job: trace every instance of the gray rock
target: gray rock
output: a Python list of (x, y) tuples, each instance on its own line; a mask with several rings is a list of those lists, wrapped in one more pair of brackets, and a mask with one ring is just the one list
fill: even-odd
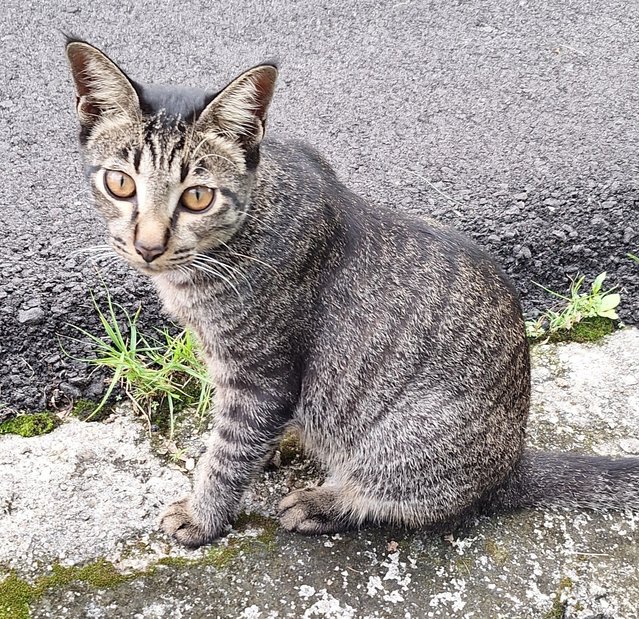
[(41, 307), (37, 306), (29, 309), (18, 311), (18, 320), (21, 324), (30, 325), (38, 324), (42, 322), (45, 317), (45, 313)]
[(635, 230), (631, 227), (629, 226), (624, 229), (623, 240), (624, 243), (629, 243), (632, 241), (636, 234)]

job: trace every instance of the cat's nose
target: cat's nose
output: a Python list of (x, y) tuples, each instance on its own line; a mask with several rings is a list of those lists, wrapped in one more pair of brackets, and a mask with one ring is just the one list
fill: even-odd
[(135, 241), (134, 246), (136, 252), (146, 261), (144, 262), (150, 263), (157, 258), (163, 254), (166, 250), (166, 244), (156, 245), (149, 247), (139, 241)]

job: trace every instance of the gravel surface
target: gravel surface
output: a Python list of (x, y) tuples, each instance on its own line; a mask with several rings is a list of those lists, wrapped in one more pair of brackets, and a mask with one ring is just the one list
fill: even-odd
[[(639, 324), (639, 267), (625, 256), (639, 248), (638, 123), (639, 39), (636, 35), (639, 4), (612, 0), (568, 0), (556, 3), (498, 0), (443, 2), (345, 0), (341, 2), (229, 1), (207, 8), (200, 2), (115, 2), (86, 3), (49, 0), (29, 4), (7, 0), (0, 25), (3, 61), (0, 67), (0, 154), (5, 172), (0, 221), (5, 236), (0, 251), (0, 402), (15, 408), (40, 409), (53, 397), (58, 404), (83, 394), (96, 396), (103, 384), (61, 352), (57, 335), (74, 335), (67, 323), (98, 329), (87, 291), (101, 286), (94, 267), (68, 256), (73, 249), (103, 242), (103, 227), (87, 202), (77, 149), (72, 87), (63, 54), (62, 28), (100, 45), (137, 79), (219, 87), (249, 65), (274, 57), (280, 60), (281, 78), (269, 123), (274, 134), (309, 141), (326, 154), (347, 184), (372, 201), (433, 215), (462, 229), (493, 254), (516, 281), (528, 314), (548, 305), (548, 297), (530, 282), (534, 280), (561, 290), (578, 271), (593, 277), (604, 269), (623, 292), (622, 318)], [(117, 300), (130, 308), (143, 301), (148, 324), (164, 322), (146, 283), (120, 264), (102, 271)], [(82, 348), (65, 339), (68, 351), (81, 356)]]
[[(356, 619), (406, 618), (577, 619), (635, 619), (639, 614), (639, 514), (527, 510), (484, 519), (454, 536), (370, 527), (357, 532), (307, 538), (278, 529), (272, 519), (278, 500), (292, 488), (318, 481), (318, 472), (302, 460), (264, 473), (244, 499), (246, 511), (262, 514), (210, 547), (192, 551), (177, 548), (156, 528), (159, 508), (186, 490), (189, 477), (155, 456), (141, 421), (122, 414), (108, 424), (69, 422), (45, 436), (27, 439), (0, 435), (0, 586), (9, 566), (23, 580), (38, 584), (58, 564), (68, 567), (105, 559), (123, 573), (138, 572), (132, 580), (110, 589), (79, 581), (53, 586), (32, 600), (32, 619), (52, 618), (225, 619), (311, 618)], [(639, 454), (639, 330), (627, 329), (593, 345), (565, 344), (537, 346), (533, 354), (533, 406), (528, 443), (538, 448), (620, 455)], [(4, 600), (0, 589), (0, 616)]]

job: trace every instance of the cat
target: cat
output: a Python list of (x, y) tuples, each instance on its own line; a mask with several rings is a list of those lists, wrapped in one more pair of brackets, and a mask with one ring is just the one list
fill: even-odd
[(68, 39), (66, 50), (76, 90), (81, 143), (94, 201), (106, 221), (110, 243), (120, 256), (151, 279), (167, 311), (198, 336), (216, 392), (215, 422), (208, 450), (196, 465), (193, 494), (168, 506), (159, 526), (185, 546), (196, 547), (219, 537), (236, 516), (242, 495), (286, 429), (297, 427), (307, 451), (326, 465), (327, 477), (323, 485), (294, 491), (281, 500), (279, 515), (283, 528), (305, 534), (328, 533), (372, 522), (417, 527), (457, 522), (471, 514), (530, 506), (561, 506), (587, 508), (639, 508), (639, 458), (616, 459), (561, 453), (537, 453), (523, 448), (530, 401), (529, 351), (517, 292), (493, 260), (458, 232), (418, 217), (369, 204), (346, 188), (323, 157), (306, 145), (264, 139), (267, 113), (274, 91), (278, 68), (268, 63), (248, 69), (219, 92), (142, 85), (132, 80), (100, 50), (81, 40)]

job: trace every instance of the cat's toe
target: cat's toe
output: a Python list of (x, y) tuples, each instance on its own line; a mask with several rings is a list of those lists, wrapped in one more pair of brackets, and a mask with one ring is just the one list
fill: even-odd
[(334, 492), (319, 488), (313, 488), (294, 491), (285, 497), (279, 504), (279, 515), (281, 526), (290, 531), (309, 535), (333, 532), (346, 528), (343, 520), (336, 518), (334, 513), (335, 497)]
[(165, 532), (170, 535), (179, 543), (190, 548), (196, 548), (209, 542), (213, 537), (204, 530), (201, 526), (196, 523), (191, 510), (188, 497), (169, 505), (160, 518), (160, 528)]

